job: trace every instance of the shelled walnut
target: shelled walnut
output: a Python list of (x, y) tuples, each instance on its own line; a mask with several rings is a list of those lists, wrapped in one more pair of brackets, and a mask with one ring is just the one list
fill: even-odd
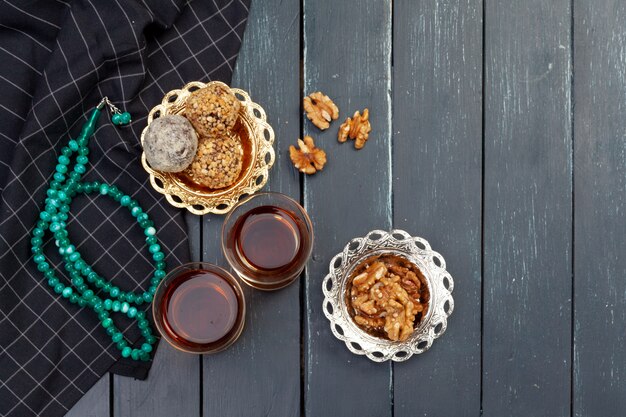
[(403, 341), (409, 338), (415, 327), (426, 313), (430, 297), (426, 279), (417, 266), (400, 256), (386, 254), (368, 258), (357, 267), (350, 280), (346, 296), (351, 315), (356, 324), (372, 335), (387, 338), (393, 341)]
[(340, 126), (338, 134), (338, 141), (342, 143), (346, 141), (349, 138), (355, 141), (355, 147), (357, 150), (363, 148), (367, 140), (368, 140), (371, 129), (371, 125), (369, 121), (369, 110), (365, 107), (362, 116), (358, 110), (354, 114), (352, 118), (348, 117), (342, 125)]
[(298, 143), (299, 149), (296, 149), (293, 145), (289, 147), (291, 161), (298, 170), (306, 174), (313, 174), (319, 170), (322, 170), (326, 162), (326, 154), (323, 150), (316, 147), (311, 136), (305, 136), (304, 140), (298, 139)]
[(339, 113), (339, 109), (328, 96), (320, 92), (315, 92), (303, 98), (303, 106), (309, 120), (320, 129), (323, 130), (327, 129), (330, 125), (331, 120), (337, 120)]

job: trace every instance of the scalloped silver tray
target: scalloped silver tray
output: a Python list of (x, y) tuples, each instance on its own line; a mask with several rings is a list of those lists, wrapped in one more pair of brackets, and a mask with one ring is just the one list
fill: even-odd
[[(426, 239), (412, 236), (403, 230), (393, 230), (389, 232), (374, 230), (365, 236), (353, 239), (344, 247), (343, 251), (332, 258), (329, 267), (329, 274), (324, 278), (322, 286), (324, 295), (323, 306), (324, 313), (329, 320), (332, 333), (345, 344), (350, 351), (359, 355), (364, 355), (376, 362), (391, 360), (400, 362), (409, 359), (412, 355), (423, 353), (431, 347), (434, 341), (444, 333), (447, 327), (447, 320), (454, 308), (452, 293), (454, 284), (451, 275), (447, 272), (444, 258), (438, 253), (432, 250)], [(428, 311), (407, 341), (397, 342), (372, 336), (357, 326), (349, 315), (345, 297), (347, 283), (355, 267), (368, 257), (383, 253), (390, 253), (402, 256), (418, 266), (426, 278), (430, 293), (430, 303)]]

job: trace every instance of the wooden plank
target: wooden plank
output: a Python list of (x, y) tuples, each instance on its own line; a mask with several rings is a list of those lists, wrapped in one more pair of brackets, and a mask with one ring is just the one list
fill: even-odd
[[(115, 417), (134, 416), (166, 417), (176, 415), (193, 417), (200, 415), (200, 360), (197, 356), (186, 354), (176, 350), (165, 341), (160, 340), (149, 375), (148, 379), (144, 381), (137, 381), (127, 377), (114, 375), (114, 413)], [(200, 256), (200, 218), (187, 213), (186, 218), (192, 259), (197, 260)]]
[(626, 62), (624, 51), (626, 44), (626, 3), (617, 1), (605, 0), (575, 0), (574, 5), (574, 96), (575, 102), (574, 139), (575, 149), (574, 176), (575, 228), (574, 232), (575, 322), (574, 381), (573, 415), (578, 416), (599, 416), (624, 415), (626, 408), (626, 308), (624, 303), (626, 267), (626, 156)]
[[(297, 416), (300, 412), (300, 286), (298, 282), (286, 288), (272, 293), (265, 293), (243, 285), (246, 299), (247, 313), (244, 331), (239, 340), (225, 352), (203, 358), (203, 416)], [(299, 108), (300, 11), (298, 2), (253, 1), (243, 43), (232, 84), (249, 92), (253, 100), (263, 106), (276, 135), (275, 149), (277, 158), (265, 189), (284, 193), (300, 200), (299, 176), (290, 168), (287, 146), (298, 138), (300, 117)], [(224, 216), (204, 216), (204, 260), (228, 267), (220, 247), (220, 234)]]
[(106, 374), (73, 406), (65, 416), (66, 417), (110, 417), (110, 412), (109, 389), (111, 376)]
[(483, 416), (526, 415), (570, 416), (571, 312), (572, 275), (572, 211), (571, 176), (572, 162), (570, 36), (571, 11), (569, 1), (550, 2), (531, 0), (523, 2), (493, 1), (485, 9), (484, 156), (484, 221)]
[(480, 345), (481, 317), (481, 275), (482, 87), (482, 0), (413, 2), (409, 0), (396, 0), (394, 4), (393, 165), (394, 226), (427, 239), (435, 250), (442, 254), (454, 279), (455, 310), (449, 321), (446, 334), (427, 352), (404, 363), (394, 364), (394, 408), (396, 417), (421, 415), (462, 416), (477, 416), (480, 409), (481, 355)]
[[(313, 256), (306, 273), (305, 388), (305, 411), (307, 416), (349, 415), (354, 416), (391, 416), (391, 364), (377, 363), (350, 353), (343, 343), (332, 335), (328, 321), (322, 312), (321, 281), (328, 271), (328, 262), (352, 237), (363, 236), (371, 230), (391, 228), (391, 80), (391, 2), (369, 1), (320, 1), (304, 0), (304, 95), (320, 90), (329, 95), (340, 108), (340, 118), (323, 133), (303, 117), (305, 134), (310, 134), (327, 153), (328, 163), (322, 172), (304, 179), (305, 205), (314, 222), (316, 241)], [(337, 141), (337, 130), (346, 117), (369, 107), (372, 132), (365, 148), (356, 152), (352, 141), (340, 145)]]

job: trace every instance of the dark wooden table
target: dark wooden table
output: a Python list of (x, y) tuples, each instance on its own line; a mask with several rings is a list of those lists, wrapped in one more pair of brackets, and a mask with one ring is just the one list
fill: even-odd
[[(275, 130), (277, 158), (267, 188), (301, 199), (314, 221), (317, 240), (312, 260), (300, 282), (273, 294), (246, 289), (249, 310), (245, 332), (235, 346), (221, 354), (203, 357), (181, 354), (161, 342), (149, 380), (142, 382), (120, 377), (104, 377), (68, 415), (75, 417), (94, 416), (378, 416), (619, 416), (626, 415), (626, 97), (626, 2), (617, 0), (492, 0), (301, 1), (254, 0), (233, 85), (246, 89), (264, 107)], [(321, 308), (321, 283), (330, 259), (350, 238), (394, 226), (425, 238), (445, 257), (455, 281), (455, 308), (446, 333), (429, 351), (406, 362), (377, 364), (351, 354), (331, 333)], [(189, 217), (190, 241), (195, 258), (225, 265), (219, 245), (220, 216)], [(287, 148), (304, 134), (312, 134), (330, 157), (324, 172), (303, 179), (290, 164)], [(305, 119), (300, 109), (302, 95), (319, 90), (331, 95), (341, 109), (341, 120), (322, 134)], [(348, 114), (368, 106), (373, 128), (370, 140), (362, 152), (336, 142), (337, 126)]]

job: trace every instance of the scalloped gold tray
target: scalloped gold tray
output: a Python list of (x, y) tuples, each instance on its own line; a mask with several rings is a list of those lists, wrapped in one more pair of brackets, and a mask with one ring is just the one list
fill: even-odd
[(253, 102), (244, 90), (229, 87), (225, 84), (217, 81), (206, 83), (196, 81), (188, 83), (180, 89), (170, 91), (164, 97), (161, 103), (153, 108), (148, 115), (147, 124), (141, 135), (142, 146), (147, 128), (153, 120), (163, 115), (180, 114), (184, 111), (186, 100), (193, 91), (211, 85), (218, 84), (230, 89), (242, 103), (238, 120), (232, 132), (241, 139), (244, 150), (244, 159), (242, 172), (236, 182), (230, 186), (222, 189), (211, 189), (198, 185), (183, 173), (167, 173), (152, 169), (146, 161), (145, 152), (141, 157), (142, 166), (149, 173), (151, 186), (158, 192), (165, 195), (168, 202), (176, 207), (185, 208), (194, 214), (201, 215), (209, 213), (223, 214), (228, 212), (241, 198), (254, 193), (263, 187), (268, 179), (269, 171), (275, 160), (273, 145), (275, 135), (271, 126), (267, 123), (265, 112), (261, 106)]

